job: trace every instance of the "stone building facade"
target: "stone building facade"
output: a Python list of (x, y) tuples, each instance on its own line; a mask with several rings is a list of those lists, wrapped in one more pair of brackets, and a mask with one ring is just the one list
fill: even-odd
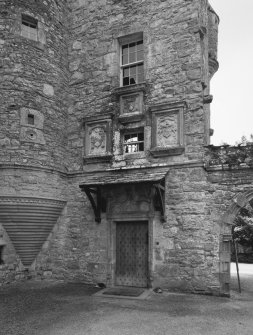
[[(1, 29), (0, 36), (0, 92), (0, 222), (6, 247), (1, 248), (0, 284), (31, 277), (82, 281), (86, 283), (104, 283), (108, 286), (162, 287), (166, 289), (218, 294), (229, 294), (229, 254), (226, 243), (229, 239), (230, 228), (222, 221), (230, 207), (232, 199), (245, 189), (245, 184), (239, 188), (223, 183), (224, 174), (235, 172), (207, 168), (205, 160), (207, 147), (210, 143), (210, 80), (218, 68), (217, 55), (217, 33), (219, 18), (206, 0), (93, 0), (0, 0)], [(253, 185), (247, 178), (247, 188)]]

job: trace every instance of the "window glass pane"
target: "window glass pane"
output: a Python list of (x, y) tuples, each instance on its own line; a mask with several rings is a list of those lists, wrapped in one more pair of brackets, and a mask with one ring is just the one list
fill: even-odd
[(142, 132), (138, 132), (140, 133), (125, 134), (124, 137), (124, 152), (127, 153), (132, 153), (142, 151), (144, 151), (144, 133)]
[(137, 44), (137, 50), (142, 50), (143, 48), (143, 41), (138, 41)]
[(139, 151), (144, 151), (144, 143), (142, 142), (143, 143), (139, 143)]
[(30, 114), (29, 113), (27, 118), (28, 124), (33, 125), (34, 125), (34, 115)]
[(143, 141), (144, 139), (144, 133), (138, 133), (138, 141)]
[(131, 137), (132, 138), (128, 141), (132, 142), (136, 142), (137, 140), (137, 134), (132, 134)]
[(132, 76), (136, 76), (136, 66), (131, 66), (130, 69), (130, 75)]
[(30, 16), (25, 14), (22, 14), (22, 24), (24, 24), (31, 27), (36, 28), (37, 28), (38, 20), (33, 17)]
[(136, 61), (136, 52), (133, 53), (132, 51), (129, 55), (129, 63), (137, 62)]
[(140, 83), (144, 82), (144, 74), (142, 73), (140, 74), (138, 74), (138, 83)]
[(131, 76), (130, 79), (130, 85), (136, 84), (137, 83), (136, 80), (136, 76)]
[(143, 73), (144, 71), (144, 65), (143, 64), (139, 64), (138, 66), (137, 64), (137, 69), (138, 73)]
[(141, 64), (137, 66), (138, 79), (138, 83), (143, 82), (144, 80), (144, 68), (143, 64)]
[(129, 63), (128, 59), (128, 55), (122, 55), (122, 64), (125, 65), (123, 64), (128, 64)]
[(122, 53), (123, 55), (128, 54), (128, 45), (123, 45), (122, 48)]
[(127, 67), (123, 69), (123, 77), (128, 77), (129, 75), (129, 67)]
[(129, 46), (129, 52), (131, 53), (136, 52), (136, 43), (130, 43)]
[(137, 145), (135, 144), (131, 145), (129, 145), (129, 152), (133, 152), (131, 153), (136, 152), (137, 152)]
[(137, 52), (137, 61), (143, 60), (144, 56), (144, 54), (143, 50), (141, 50)]
[(129, 77), (125, 77), (124, 79), (123, 77), (123, 86), (125, 86), (130, 85), (129, 81)]

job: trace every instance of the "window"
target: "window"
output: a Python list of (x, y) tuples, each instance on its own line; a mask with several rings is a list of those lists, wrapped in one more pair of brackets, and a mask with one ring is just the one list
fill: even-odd
[(22, 36), (32, 40), (37, 41), (38, 39), (38, 35), (37, 31), (38, 25), (38, 20), (30, 16), (22, 14), (22, 21), (21, 34)]
[(4, 264), (3, 257), (3, 250), (4, 246), (0, 245), (0, 265)]
[(122, 44), (121, 49), (121, 62), (122, 78), (122, 82), (123, 86), (126, 86), (140, 83), (144, 81), (144, 57), (143, 44), (143, 40), (138, 40), (140, 41), (133, 42), (126, 44)]
[(144, 151), (144, 132), (142, 131), (143, 132), (129, 133), (124, 135), (124, 153), (134, 153)]
[(32, 114), (28, 114), (27, 119), (29, 125), (34, 125), (34, 115)]

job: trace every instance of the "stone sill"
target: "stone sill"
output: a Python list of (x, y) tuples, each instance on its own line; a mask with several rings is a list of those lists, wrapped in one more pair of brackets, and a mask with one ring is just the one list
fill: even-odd
[(115, 114), (110, 112), (108, 113), (103, 113), (95, 115), (89, 115), (82, 118), (83, 125), (84, 124), (88, 122), (98, 121), (112, 119), (114, 115)]
[(143, 152), (130, 153), (126, 153), (123, 155), (123, 159), (126, 160), (144, 159), (146, 158), (146, 154), (145, 151), (141, 151)]
[(153, 157), (164, 157), (169, 156), (180, 155), (184, 153), (185, 149), (184, 147), (179, 147), (163, 148), (155, 147), (157, 148), (150, 149), (150, 153), (151, 153)]
[(142, 91), (145, 92), (146, 90), (146, 83), (140, 83), (142, 84), (138, 84), (126, 86), (120, 87), (116, 89), (115, 89), (114, 93), (118, 96), (134, 93)]
[(88, 164), (105, 163), (110, 163), (112, 159), (113, 156), (110, 154), (106, 155), (97, 155), (85, 156), (83, 159), (84, 164)]
[(119, 122), (123, 124), (129, 123), (142, 121), (144, 118), (144, 114), (136, 113), (130, 113), (128, 114), (119, 116), (118, 119)]

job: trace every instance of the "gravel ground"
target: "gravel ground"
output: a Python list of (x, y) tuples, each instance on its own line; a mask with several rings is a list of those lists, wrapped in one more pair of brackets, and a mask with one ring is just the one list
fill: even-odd
[[(204, 335), (212, 334), (219, 335), (234, 334), (247, 335), (252, 334), (253, 322), (253, 277), (248, 274), (246, 280), (242, 273), (243, 281), (247, 282), (247, 292), (244, 287), (242, 295), (233, 290), (231, 299), (225, 298), (185, 294), (174, 294), (165, 292), (158, 294), (151, 292), (147, 299), (143, 300), (100, 297), (92, 295), (99, 290), (82, 284), (69, 284), (49, 282), (28, 282), (0, 288), (0, 335), (7, 335), (145, 335)], [(236, 277), (232, 273), (232, 279)]]

